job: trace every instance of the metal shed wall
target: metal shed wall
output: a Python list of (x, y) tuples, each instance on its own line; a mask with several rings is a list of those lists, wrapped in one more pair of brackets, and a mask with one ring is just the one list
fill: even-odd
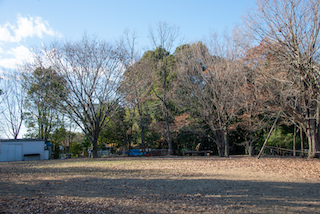
[(25, 158), (28, 157), (33, 157), (31, 156), (26, 156), (24, 155), (39, 154), (38, 158), (36, 159), (44, 160), (45, 158), (45, 151), (44, 149), (45, 145), (45, 141), (43, 140), (36, 140), (22, 139), (19, 139), (15, 140), (1, 140), (0, 149), (0, 160), (1, 162), (10, 161), (15, 161), (32, 160), (32, 158)]

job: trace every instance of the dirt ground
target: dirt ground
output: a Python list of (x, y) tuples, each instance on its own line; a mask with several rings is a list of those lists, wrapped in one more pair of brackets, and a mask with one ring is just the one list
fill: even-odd
[(264, 157), (259, 159), (242, 156), (232, 156), (228, 158), (212, 157), (196, 157), (142, 157), (130, 158), (126, 157), (93, 159), (77, 159), (0, 163), (0, 213), (196, 213), (200, 212), (205, 213), (320, 213), (320, 159), (310, 159)]

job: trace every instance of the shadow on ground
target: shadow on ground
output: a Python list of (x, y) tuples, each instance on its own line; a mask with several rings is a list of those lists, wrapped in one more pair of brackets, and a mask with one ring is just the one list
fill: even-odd
[[(139, 212), (143, 212), (144, 208), (156, 204), (179, 209), (185, 207), (188, 212), (189, 207), (206, 207), (217, 208), (216, 212), (226, 207), (226, 212), (243, 212), (247, 209), (257, 209), (263, 212), (272, 212), (278, 209), (281, 212), (295, 212), (300, 211), (306, 213), (317, 213), (320, 209), (320, 185), (312, 183), (259, 182), (251, 181), (246, 181), (210, 179), (122, 179), (99, 178), (93, 177), (91, 178), (78, 178), (63, 180), (45, 180), (31, 181), (19, 184), (10, 181), (0, 182), (1, 198), (2, 200), (0, 204), (4, 211), (23, 210), (23, 205), (17, 205), (22, 207), (12, 207), (14, 203), (10, 200), (22, 200), (27, 201), (33, 198), (40, 202), (42, 197), (51, 200), (51, 204), (42, 203), (42, 206), (48, 206), (47, 209), (57, 206), (56, 200), (60, 198), (65, 198), (64, 202), (69, 201), (71, 207), (75, 203), (81, 198), (89, 198), (93, 199), (92, 210), (101, 203), (109, 206), (103, 208), (115, 208), (108, 211), (115, 212), (125, 208), (128, 212), (135, 210), (135, 204), (140, 203), (137, 207)], [(113, 202), (121, 200), (125, 203), (117, 203), (113, 207)], [(151, 212), (157, 212), (166, 207), (158, 207), (158, 211), (148, 210)], [(59, 206), (69, 206), (70, 205), (61, 203)], [(22, 203), (27, 207), (31, 204)], [(171, 212), (169, 209), (164, 212)], [(144, 212), (148, 212), (147, 208)]]
[[(233, 178), (229, 180), (223, 179), (229, 175), (206, 176), (202, 174), (190, 173), (175, 174), (168, 172), (163, 174), (156, 170), (138, 170), (116, 169), (97, 167), (72, 166), (68, 168), (52, 167), (53, 162), (48, 162), (48, 166), (42, 163), (36, 164), (20, 163), (8, 165), (0, 165), (0, 213), (125, 213), (193, 213), (197, 212), (210, 213), (320, 213), (320, 183), (284, 182), (266, 182)], [(57, 176), (47, 176), (56, 174)]]

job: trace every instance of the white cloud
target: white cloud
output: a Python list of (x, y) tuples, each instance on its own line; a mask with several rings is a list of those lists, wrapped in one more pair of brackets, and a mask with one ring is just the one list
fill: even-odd
[(12, 54), (18, 58), (22, 60), (25, 60), (30, 58), (32, 54), (31, 53), (29, 49), (27, 47), (23, 46), (19, 46), (19, 47), (14, 48), (9, 51), (10, 54)]
[(35, 36), (41, 39), (42, 38), (46, 35), (51, 36), (56, 36), (61, 37), (61, 34), (53, 30), (49, 25), (47, 21), (42, 19), (42, 17), (23, 17), (19, 14), (18, 13), (16, 23), (13, 25), (9, 23), (3, 24), (5, 25), (0, 25), (0, 41), (11, 42), (19, 42), (25, 38), (29, 37), (33, 37)]
[(0, 69), (0, 82), (2, 77), (3, 78), (4, 75), (2, 74), (6, 73), (6, 72)]
[(0, 41), (10, 42), (12, 38), (10, 31), (7, 29), (10, 28), (11, 30), (11, 26), (7, 23), (3, 26), (0, 25)]
[(28, 48), (24, 46), (19, 46), (15, 48), (13, 48), (7, 52), (9, 54), (13, 56), (14, 57), (8, 58), (0, 58), (0, 67), (9, 68), (9, 69), (13, 69), (20, 65), (24, 62), (29, 60), (32, 56), (32, 54)]
[(12, 23), (6, 23), (0, 26), (0, 68), (5, 69), (16, 69), (20, 65), (29, 60), (32, 59), (32, 55), (30, 51), (27, 47), (29, 43), (30, 45), (28, 38), (37, 37), (42, 44), (42, 39), (47, 36), (56, 37), (61, 37), (61, 34), (54, 30), (49, 26), (48, 22), (40, 17), (31, 17), (33, 16), (24, 17), (18, 14), (16, 18), (16, 22)]

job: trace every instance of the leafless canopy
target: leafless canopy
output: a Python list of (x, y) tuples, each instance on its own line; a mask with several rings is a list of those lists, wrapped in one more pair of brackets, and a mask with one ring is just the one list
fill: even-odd
[(4, 106), (2, 114), (4, 120), (2, 125), (6, 125), (6, 129), (5, 132), (8, 138), (12, 138), (16, 139), (17, 138), (21, 128), (24, 118), (24, 111), (23, 106), (24, 104), (25, 94), (22, 87), (21, 81), (21, 77), (22, 76), (17, 73), (12, 74), (7, 80), (2, 80), (6, 83), (4, 85), (6, 89), (6, 93), (3, 97), (3, 106)]
[(320, 87), (319, 74), (319, 50), (320, 46), (319, 42), (320, 20), (320, 0), (259, 0), (257, 3), (257, 9), (253, 11), (249, 11), (244, 20), (258, 41), (263, 41), (268, 51), (268, 58), (264, 62), (264, 66), (260, 70), (264, 75), (270, 84), (269, 91), (276, 98), (273, 104), (281, 106), (290, 117), (293, 122), (300, 125), (307, 134), (309, 143), (309, 157), (314, 156), (316, 151), (320, 149), (319, 138), (320, 140), (319, 119), (319, 91)]
[(121, 60), (122, 54), (115, 46), (104, 41), (89, 37), (85, 35), (81, 40), (76, 42), (54, 43), (45, 47), (44, 51), (45, 55), (42, 62), (52, 67), (63, 79), (62, 84), (64, 88), (64, 92), (60, 95), (62, 108), (65, 112), (83, 131), (91, 141), (93, 146), (94, 157), (97, 157), (97, 141), (102, 128), (108, 123), (108, 117), (112, 115), (121, 99), (118, 91), (122, 76), (123, 70), (121, 66)]
[(227, 137), (228, 127), (231, 121), (235, 116), (240, 107), (239, 104), (241, 101), (241, 92), (239, 89), (243, 84), (243, 79), (240, 70), (241, 66), (237, 56), (239, 53), (237, 48), (230, 37), (226, 36), (220, 39), (215, 35), (211, 39), (208, 47), (201, 42), (195, 44), (187, 45), (176, 54), (179, 62), (176, 98), (178, 102), (188, 113), (206, 123), (213, 133), (216, 144), (218, 148), (219, 155), (229, 155), (229, 151)]
[(149, 29), (149, 35), (150, 41), (154, 49), (155, 49), (160, 46), (161, 47), (165, 49), (166, 51), (171, 52), (174, 45), (180, 35), (180, 29), (178, 26), (165, 22), (159, 22), (156, 27), (156, 32), (150, 24)]

